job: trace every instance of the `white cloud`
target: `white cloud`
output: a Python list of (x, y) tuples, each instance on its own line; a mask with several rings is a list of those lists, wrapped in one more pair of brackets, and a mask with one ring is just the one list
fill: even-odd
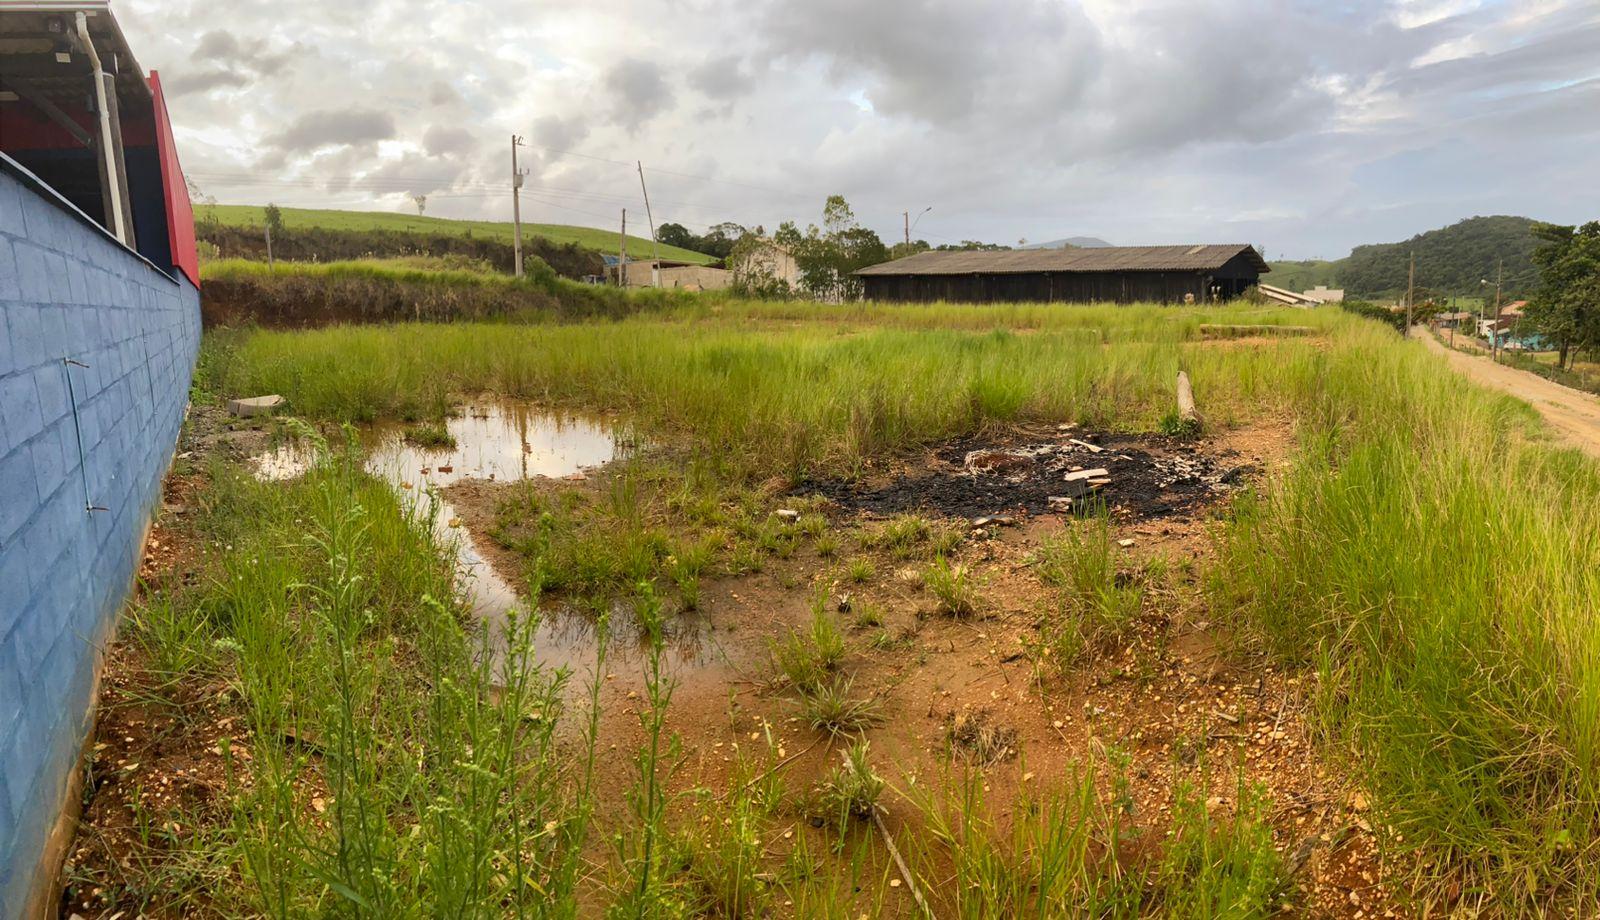
[(612, 226), (619, 208), (643, 211), (633, 161), (644, 160), (657, 218), (699, 227), (728, 218), (749, 224), (815, 220), (825, 194), (845, 193), (864, 222), (895, 236), (901, 211), (935, 205), (918, 227), (930, 240), (1046, 238), (1085, 234), (1127, 243), (1243, 239), (1292, 255), (1339, 255), (1352, 244), (1402, 237), (1476, 213), (1506, 209), (1569, 222), (1600, 213), (1600, 191), (1580, 180), (1593, 142), (1600, 13), (1591, 0), (1353, 0), (1015, 0), (981, 4), (960, 0), (592, 0), (581, 5), (495, 0), (329, 4), (320, 0), (120, 0), (116, 13), (143, 66), (163, 71), (185, 164), (205, 191), (225, 201), (410, 209), (408, 194), (429, 193), (429, 215), (504, 217), (510, 134), (526, 135), (530, 219)]

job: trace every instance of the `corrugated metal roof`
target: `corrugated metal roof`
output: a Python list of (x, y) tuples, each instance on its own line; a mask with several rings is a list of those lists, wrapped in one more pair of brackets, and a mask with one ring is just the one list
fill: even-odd
[(1143, 246), (990, 251), (930, 251), (860, 269), (855, 274), (863, 276), (987, 274), (1008, 274), (1045, 272), (1200, 271), (1217, 269), (1244, 252), (1261, 273), (1271, 270), (1257, 251), (1249, 244), (1205, 244), (1199, 245)]

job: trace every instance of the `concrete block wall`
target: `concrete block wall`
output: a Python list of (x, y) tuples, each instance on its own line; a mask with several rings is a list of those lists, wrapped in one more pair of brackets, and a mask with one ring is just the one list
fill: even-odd
[(199, 293), (187, 279), (168, 275), (126, 248), (15, 163), (0, 155), (0, 917), (19, 917), (38, 884), (42, 858), (88, 729), (102, 649), (135, 574), (141, 543), (175, 446), (184, 412), (200, 337)]

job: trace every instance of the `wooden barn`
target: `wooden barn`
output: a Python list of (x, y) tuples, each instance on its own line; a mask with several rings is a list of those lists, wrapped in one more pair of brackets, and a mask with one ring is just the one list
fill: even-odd
[(1196, 302), (1237, 297), (1271, 269), (1254, 247), (1244, 244), (1215, 245), (1111, 247), (993, 251), (930, 251), (858, 270), (867, 300), (910, 302), (945, 301), (964, 302), (1183, 302), (1191, 295)]

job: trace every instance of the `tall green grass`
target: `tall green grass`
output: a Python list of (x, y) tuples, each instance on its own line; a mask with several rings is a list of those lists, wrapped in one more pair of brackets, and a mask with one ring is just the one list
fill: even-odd
[(255, 916), (570, 916), (589, 806), (554, 749), (562, 676), (543, 673), (531, 661), (530, 622), (511, 627), (503, 660), (490, 655), (455, 594), (450, 566), (427, 525), (404, 511), (389, 486), (361, 472), (359, 460), (340, 454), (297, 481), (260, 484), (228, 464), (211, 468), (199, 528), (215, 550), (193, 584), (158, 585), (130, 618), (132, 638), (180, 684), (219, 680), (236, 728), (219, 745), (229, 782), (221, 814), (167, 814), (172, 824), (212, 828), (211, 850), (231, 865), (229, 891), (210, 894), (216, 902)]
[[(1323, 357), (1317, 341), (1290, 338), (1246, 349), (1202, 344), (1195, 318), (1239, 319), (1244, 309), (1176, 313), (1158, 308), (1086, 308), (1087, 327), (1061, 323), (1023, 334), (994, 326), (1012, 315), (1006, 308), (900, 307), (901, 327), (857, 327), (852, 311), (822, 309), (812, 321), (790, 323), (788, 306), (767, 311), (732, 301), (729, 315), (641, 317), (599, 325), (526, 327), (414, 325), (338, 328), (291, 334), (261, 333), (210, 342), (229, 351), (218, 365), (221, 386), (233, 392), (280, 392), (301, 415), (346, 420), (441, 413), (456, 393), (490, 391), (565, 407), (618, 410), (656, 433), (689, 435), (718, 455), (766, 472), (798, 473), (820, 465), (845, 467), (867, 458), (977, 430), (987, 424), (1074, 421), (1094, 425), (1148, 430), (1171, 407), (1177, 370), (1188, 369), (1209, 417), (1220, 423), (1281, 411), (1297, 391), (1317, 386)], [(987, 316), (988, 329), (944, 328), (944, 318), (964, 324)]]
[(1108, 749), (1101, 767), (1093, 759), (1073, 765), (1059, 787), (1038, 794), (1024, 788), (1003, 818), (987, 800), (984, 775), (971, 771), (910, 789), (909, 795), (926, 825), (926, 832), (911, 839), (912, 860), (935, 900), (944, 906), (939, 915), (983, 920), (999, 917), (1075, 918), (1263, 918), (1282, 914), (1292, 887), (1283, 858), (1274, 846), (1269, 803), (1260, 789), (1238, 782), (1235, 811), (1208, 809), (1205, 789), (1180, 782), (1172, 793), (1170, 821), (1161, 829), (1142, 829), (1134, 819), (1126, 752)]
[[(1243, 309), (920, 307), (778, 305), (704, 299), (681, 309), (601, 324), (562, 327), (406, 326), (240, 335), (207, 343), (207, 377), (236, 392), (281, 392), (302, 413), (338, 420), (443, 411), (456, 393), (488, 390), (563, 407), (617, 409), (644, 433), (683, 444), (737, 473), (797, 475), (816, 468), (851, 469), (886, 454), (998, 424), (1068, 421), (1149, 430), (1170, 407), (1176, 370), (1188, 370), (1209, 425), (1286, 417), (1298, 432), (1293, 461), (1240, 500), (1218, 530), (1219, 549), (1206, 578), (1213, 620), (1235, 625), (1289, 667), (1316, 674), (1315, 719), (1327, 756), (1364, 784), (1391, 845), (1418, 853), (1421, 879), (1437, 898), (1502, 914), (1581, 913), (1600, 892), (1600, 587), (1600, 472), (1592, 460), (1547, 445), (1530, 408), (1465, 384), (1440, 359), (1368, 321), (1333, 311), (1289, 314)], [(1129, 600), (1110, 593), (1104, 534), (1092, 533), (1055, 553), (1055, 580), (1071, 605), (1120, 623)], [(1233, 868), (1210, 878), (1264, 910), (1273, 874), (1247, 828), (1184, 866)], [(1200, 342), (1198, 323), (1291, 322), (1316, 325), (1320, 335), (1236, 343)], [(1034, 846), (993, 864), (1020, 879), (1010, 890), (1027, 894), (1048, 866), (1027, 861), (1046, 851)], [(1215, 903), (1173, 904), (1173, 914), (1226, 916)], [(1103, 880), (1079, 873), (1071, 889), (1099, 899)]]
[(529, 260), (524, 278), (461, 267), (435, 259), (406, 258), (275, 264), (239, 259), (211, 261), (204, 266), (203, 313), (207, 327), (253, 325), (281, 328), (302, 328), (344, 323), (440, 322), (474, 320), (541, 322), (620, 317), (643, 311), (660, 311), (689, 299), (684, 292), (651, 289), (631, 291), (567, 280), (536, 259)]
[(1302, 452), (1292, 469), (1237, 510), (1210, 578), (1216, 612), (1251, 625), (1283, 657), (1320, 673), (1318, 707), (1333, 751), (1353, 750), (1349, 770), (1364, 779), (1396, 845), (1422, 854), (1444, 869), (1427, 880), (1439, 890), (1462, 885), (1464, 901), (1511, 915), (1592, 904), (1600, 882), (1600, 625), (1594, 614), (1600, 579), (1600, 475), (1592, 461), (1524, 438), (1529, 410), (1461, 383), (1436, 359), (1377, 335), (1355, 335), (1336, 351), (1320, 388), (1303, 401)]
[[(332, 230), (409, 232), (424, 235), (475, 235), (505, 242), (511, 242), (513, 229), (510, 222), (460, 220), (392, 212), (292, 208), (280, 208), (284, 224), (288, 229), (321, 228)], [(522, 224), (524, 235), (543, 237), (555, 243), (573, 243), (600, 252), (611, 253), (617, 250), (618, 236), (616, 232), (588, 227), (530, 222)], [(224, 225), (258, 227), (264, 226), (264, 207), (255, 205), (212, 205), (200, 208), (197, 217), (200, 222), (213, 218)], [(636, 259), (650, 253), (658, 245), (661, 258), (686, 261), (692, 264), (706, 264), (716, 260), (712, 256), (666, 245), (654, 244), (648, 239), (629, 236), (628, 251)]]

